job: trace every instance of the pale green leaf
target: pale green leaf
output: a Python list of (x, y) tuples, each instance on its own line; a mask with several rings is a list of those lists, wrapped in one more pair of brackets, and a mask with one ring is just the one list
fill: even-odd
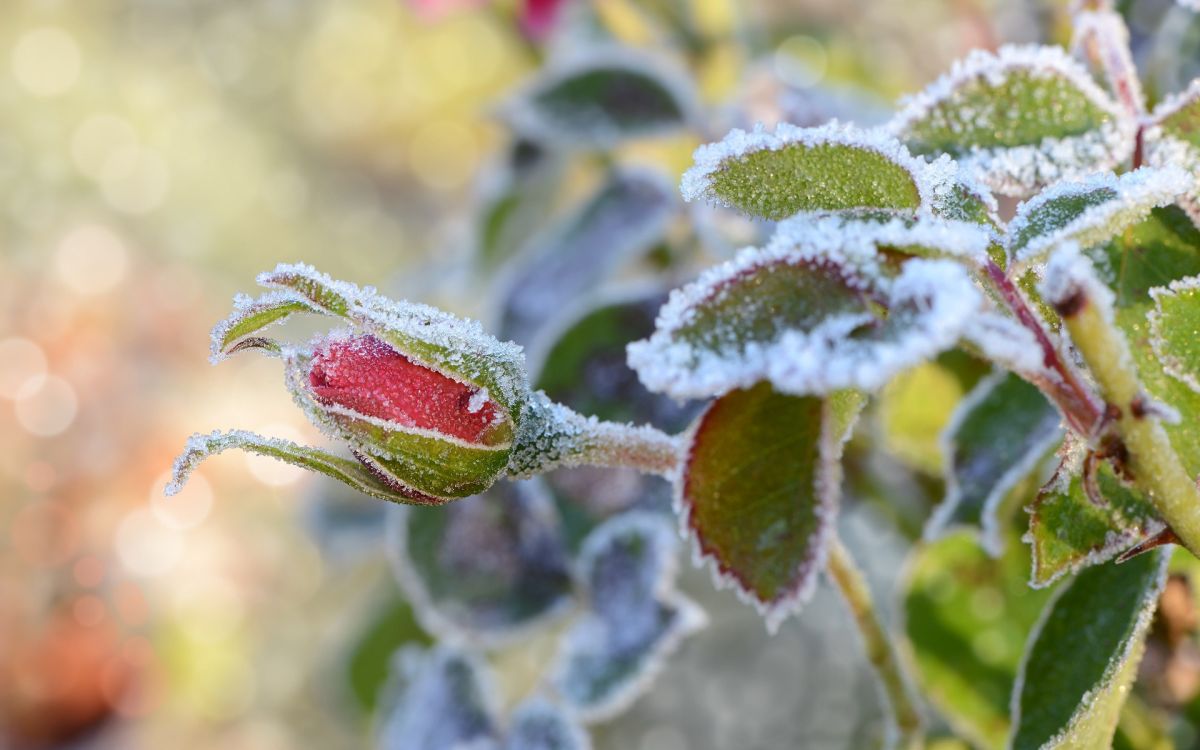
[(933, 199), (933, 185), (927, 164), (911, 156), (897, 141), (873, 131), (865, 131), (833, 124), (819, 128), (805, 129), (782, 123), (771, 133), (760, 128), (748, 133), (735, 129), (718, 142), (700, 147), (694, 155), (695, 165), (683, 176), (682, 191), (686, 200), (708, 199), (755, 216), (779, 221), (800, 212), (886, 210), (912, 213)]
[(1150, 293), (1154, 300), (1155, 308), (1148, 316), (1150, 332), (1150, 345), (1161, 361), (1163, 370), (1195, 391), (1200, 392), (1200, 277), (1194, 276), (1174, 281), (1166, 287), (1153, 288)]
[(928, 156), (947, 154), (958, 160), (967, 170), (998, 193), (1025, 196), (1040, 186), (1114, 167), (1125, 159), (1133, 148), (1135, 123), (1091, 78), (1087, 71), (1058, 47), (1007, 46), (994, 53), (978, 50), (955, 64), (952, 70), (920, 93), (908, 99), (889, 127), (914, 153)]

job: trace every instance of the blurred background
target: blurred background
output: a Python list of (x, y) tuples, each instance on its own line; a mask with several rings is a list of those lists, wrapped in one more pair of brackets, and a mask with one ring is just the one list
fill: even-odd
[[(308, 443), (322, 442), (282, 388), (278, 362), (249, 356), (208, 368), (208, 333), (237, 291), (252, 291), (254, 274), (283, 261), (306, 261), (332, 275), (490, 321), (492, 271), (479, 272), (474, 221), (512, 140), (495, 113), (514, 87), (570, 43), (570, 24), (670, 57), (692, 77), (713, 132), (685, 132), (623, 146), (615, 159), (662, 170), (675, 183), (696, 145), (735, 124), (844, 117), (870, 124), (885, 116), (898, 95), (927, 83), (967, 49), (1008, 41), (1065, 40), (1064, 4), (991, 0), (755, 0), (576, 0), (536, 16), (513, 0), (336, 0), (6, 0), (0, 8), (0, 665), (0, 748), (259, 748), (368, 747), (389, 655), (402, 643), (427, 643), (384, 561), (381, 505), (266, 459), (229, 454), (202, 465), (182, 495), (166, 500), (161, 493), (172, 459), (191, 432), (237, 427)], [(694, 747), (865, 747), (877, 740), (880, 708), (858, 652), (847, 649), (843, 616), (828, 592), (772, 640), (754, 613), (709, 586), (706, 574), (687, 572), (683, 585), (712, 612), (714, 624), (680, 652), (651, 696), (597, 736), (600, 746), (639, 750), (683, 750)], [(903, 523), (865, 505), (847, 521), (872, 555), (881, 588), (891, 584), (907, 545)], [(495, 656), (501, 678), (518, 682), (546, 650), (536, 642)], [(904, 443), (914, 472), (932, 474), (939, 460), (933, 443)], [(1159, 29), (1165, 3), (1148, 2), (1130, 16), (1141, 36)], [(564, 196), (586, 193), (596, 176), (576, 164), (561, 182)], [(758, 741), (735, 745), (738, 716), (757, 708)], [(704, 741), (689, 736), (689, 719), (716, 711), (719, 724)], [(682, 266), (681, 277), (723, 255), (717, 241)], [(717, 233), (734, 244), (755, 229), (723, 225)], [(821, 719), (797, 736), (798, 709)], [(561, 199), (545, 198), (544, 219), (561, 212)], [(950, 407), (924, 418), (933, 434)], [(782, 689), (789, 703), (769, 708)]]

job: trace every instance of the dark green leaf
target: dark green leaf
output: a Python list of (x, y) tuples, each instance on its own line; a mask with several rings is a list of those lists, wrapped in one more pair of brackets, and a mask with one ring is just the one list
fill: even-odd
[(1062, 438), (1061, 415), (1037, 388), (1014, 375), (998, 373), (980, 382), (960, 404), (943, 435), (943, 449), (946, 497), (930, 519), (925, 534), (926, 538), (935, 538), (947, 528), (963, 524), (982, 527), (984, 547), (994, 555), (999, 553), (1003, 530), (997, 526), (995, 514), (998, 504), (1015, 485), (1035, 470), (1042, 459)]
[(1112, 562), (1086, 569), (1063, 588), (1044, 613), (1041, 623), (1027, 649), (1013, 701), (1014, 721), (1011, 750), (1037, 750), (1041, 748), (1077, 748), (1081, 750), (1109, 747), (1125, 697), (1133, 681), (1144, 647), (1145, 637), (1165, 580), (1166, 554), (1160, 550), (1117, 564)]

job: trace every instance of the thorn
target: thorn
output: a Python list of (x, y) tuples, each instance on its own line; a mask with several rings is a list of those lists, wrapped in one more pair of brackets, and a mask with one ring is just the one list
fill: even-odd
[(1179, 543), (1180, 539), (1169, 526), (1156, 534), (1145, 539), (1133, 547), (1120, 554), (1116, 559), (1116, 563), (1123, 563), (1132, 558), (1162, 546)]

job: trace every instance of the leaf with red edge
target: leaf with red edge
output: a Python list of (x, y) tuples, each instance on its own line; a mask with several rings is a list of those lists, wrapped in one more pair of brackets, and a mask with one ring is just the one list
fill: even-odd
[(696, 422), (680, 489), (681, 515), (695, 541), (698, 556), (711, 562), (719, 583), (730, 583), (742, 598), (762, 612), (772, 632), (812, 594), (825, 558), (840, 494), (842, 446), (863, 404), (864, 396), (854, 391), (840, 391), (823, 398), (783, 395), (765, 383), (746, 390), (734, 391), (715, 401)]

